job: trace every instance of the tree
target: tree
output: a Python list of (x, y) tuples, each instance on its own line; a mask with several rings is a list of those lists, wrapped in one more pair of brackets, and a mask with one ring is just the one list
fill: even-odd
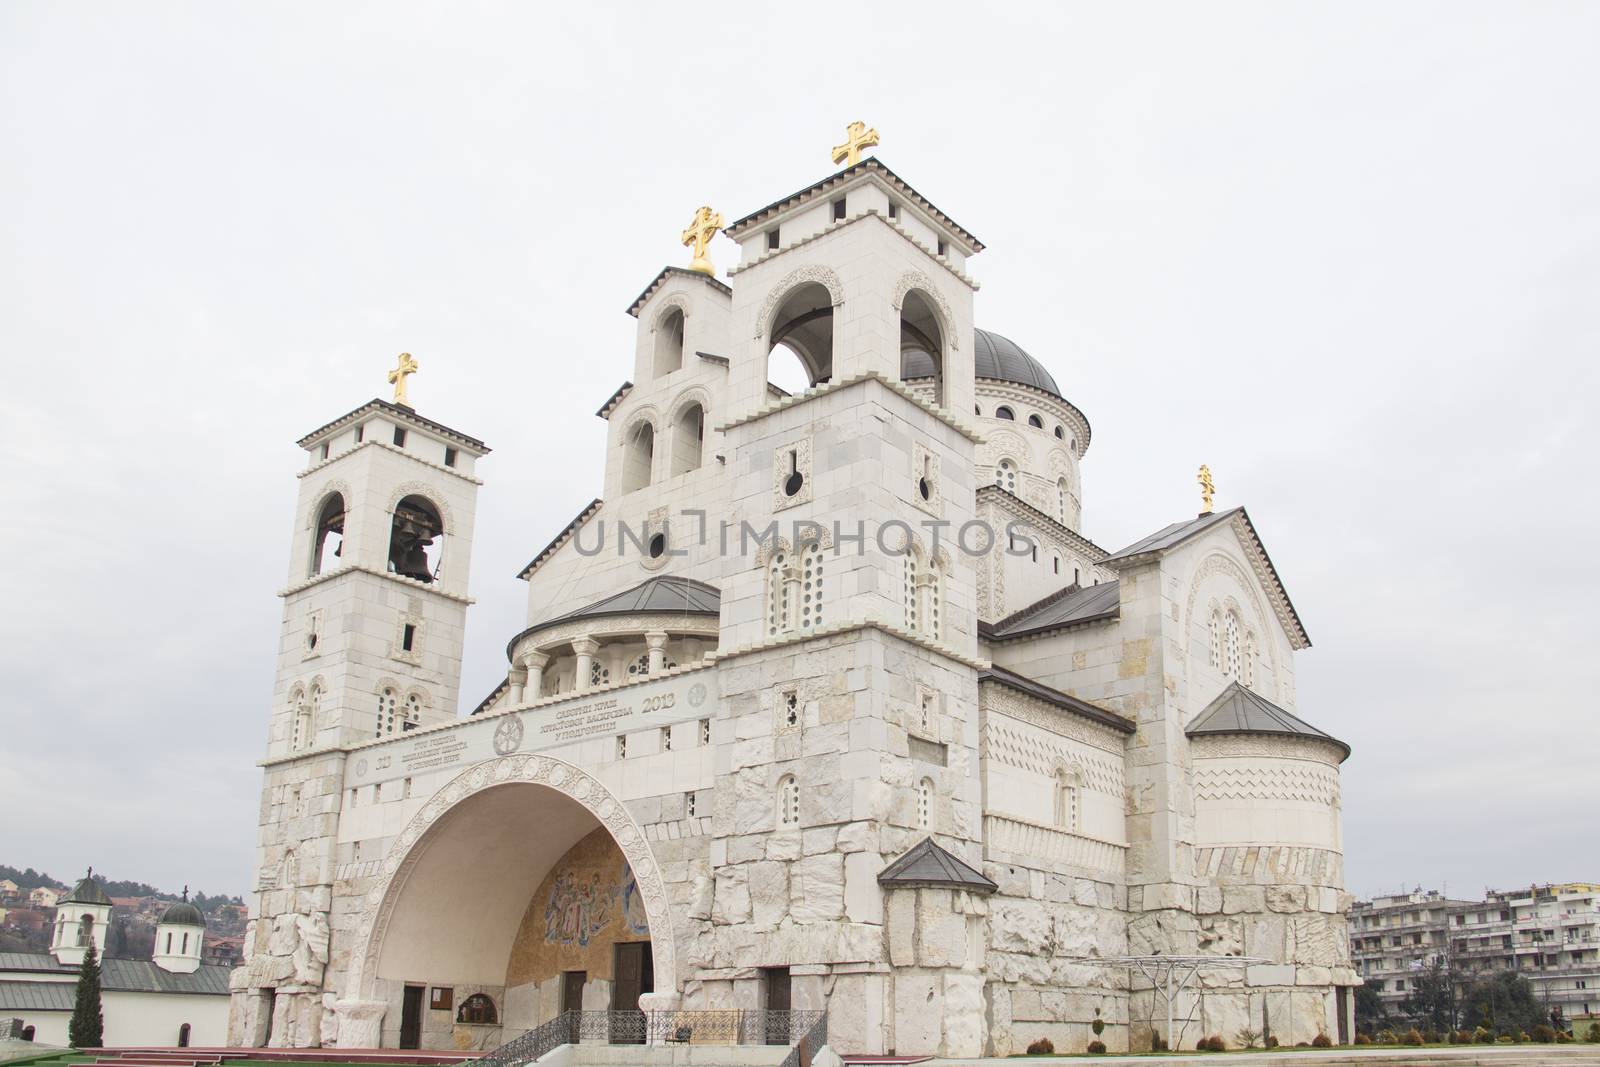
[(1410, 991), (1400, 1009), (1417, 1024), (1437, 1030), (1454, 1030), (1457, 1026), (1456, 997), (1455, 989), (1458, 976), (1438, 958), (1426, 971), (1415, 974), (1410, 983)]
[(69, 1024), (69, 1043), (75, 1048), (103, 1048), (103, 1013), (101, 1003), (101, 978), (99, 958), (92, 938), (81, 966), (76, 989), (75, 1007)]
[(1382, 1028), (1388, 1022), (1388, 1013), (1379, 994), (1383, 985), (1383, 980), (1374, 978), (1367, 980), (1355, 990), (1355, 1012), (1357, 1029), (1362, 1032), (1370, 1033)]
[(1531, 1031), (1533, 1027), (1545, 1021), (1545, 1010), (1536, 999), (1529, 981), (1512, 971), (1505, 971), (1474, 982), (1467, 987), (1461, 999), (1461, 1017), (1463, 1025), (1484, 1026), (1498, 1034)]

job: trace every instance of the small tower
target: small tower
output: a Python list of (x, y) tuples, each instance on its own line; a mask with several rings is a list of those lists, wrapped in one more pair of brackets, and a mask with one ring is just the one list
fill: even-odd
[(58, 902), (51, 952), (60, 964), (74, 966), (81, 965), (91, 942), (98, 952), (103, 958), (113, 902), (93, 876), (92, 866), (66, 897)]
[[(475, 463), (489, 451), (482, 442), (421, 416), (406, 403), (374, 399), (300, 439), (308, 461), (301, 474), (283, 617), (268, 759), (354, 743), (452, 719), (456, 716), (476, 494)], [(414, 372), (417, 363), (406, 357), (399, 370)], [(404, 375), (396, 383), (397, 400), (403, 400)]]
[(181, 900), (169, 906), (162, 914), (157, 924), (152, 960), (161, 969), (176, 973), (192, 973), (200, 967), (205, 921), (197, 907), (188, 901), (186, 886)]

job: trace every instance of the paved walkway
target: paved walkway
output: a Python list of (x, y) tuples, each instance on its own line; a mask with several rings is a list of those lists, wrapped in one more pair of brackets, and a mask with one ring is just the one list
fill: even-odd
[(1218, 1053), (1188, 1053), (1054, 1057), (1042, 1056), (969, 1059), (931, 1059), (918, 1067), (979, 1067), (1019, 1067), (1023, 1064), (1053, 1064), (1065, 1059), (1115, 1067), (1293, 1067), (1375, 1067), (1379, 1064), (1394, 1064), (1400, 1067), (1546, 1067), (1600, 1067), (1600, 1044), (1529, 1044), (1515, 1045), (1478, 1045), (1407, 1049), (1359, 1047)]

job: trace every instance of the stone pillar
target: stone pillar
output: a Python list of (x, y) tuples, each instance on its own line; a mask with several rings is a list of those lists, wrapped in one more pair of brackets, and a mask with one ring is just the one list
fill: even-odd
[(575, 689), (581, 691), (590, 687), (590, 677), (594, 661), (594, 656), (599, 647), (598, 641), (590, 637), (582, 637), (573, 640), (572, 645), (577, 658), (576, 666)]
[(338, 1022), (338, 1048), (381, 1048), (381, 1024), (388, 1005), (382, 1001), (363, 1001), (351, 999), (336, 1002), (334, 1009)]
[(648, 674), (653, 675), (660, 673), (665, 667), (666, 658), (665, 647), (669, 635), (666, 631), (646, 631), (645, 636), (648, 647)]
[(526, 699), (530, 701), (539, 699), (542, 694), (543, 684), (543, 673), (552, 658), (550, 654), (541, 652), (527, 652), (522, 659), (526, 674), (526, 684), (525, 689)]
[(509, 703), (513, 706), (519, 705), (525, 701), (525, 685), (529, 674), (525, 669), (513, 668), (508, 673), (508, 682), (510, 689)]

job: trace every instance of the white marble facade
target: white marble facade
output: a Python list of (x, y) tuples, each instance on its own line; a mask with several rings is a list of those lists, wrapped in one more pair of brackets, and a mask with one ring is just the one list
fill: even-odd
[[(1039, 1037), (1081, 1051), (1099, 1018), (1111, 1050), (1148, 1048), (1159, 1005), (1128, 969), (1096, 961), (1129, 954), (1248, 955), (1261, 963), (1203, 969), (1197, 994), (1178, 1003), (1185, 1039), (1264, 1026), (1286, 1044), (1349, 1026), (1351, 971), (1344, 929), (1338, 778), (1346, 748), (1296, 719), (1293, 655), (1310, 643), (1243, 509), (1184, 521), (1120, 553), (1100, 548), (1082, 532), (1088, 422), (1037, 359), (974, 324), (968, 261), (983, 245), (873, 159), (728, 227), (741, 252), (728, 282), (669, 267), (630, 306), (639, 333), (628, 381), (599, 411), (609, 426), (603, 490), (570, 524), (530, 543), (527, 629), (509, 638), (506, 681), (456, 718), (480, 441), (377, 400), (308, 435), (266, 757), (252, 935), (234, 982), (231, 1040), (245, 1045), (490, 1047), (568, 1008), (827, 1007), (833, 1046), (862, 1053), (1008, 1054)], [(928, 837), (975, 873), (966, 884), (879, 882), (885, 868)], [(617, 884), (564, 879), (578, 843), (603, 826), (615, 844)], [(775, 345), (796, 353), (815, 385), (794, 397), (766, 385)], [(650, 979), (629, 976), (620, 944), (649, 940)]]

